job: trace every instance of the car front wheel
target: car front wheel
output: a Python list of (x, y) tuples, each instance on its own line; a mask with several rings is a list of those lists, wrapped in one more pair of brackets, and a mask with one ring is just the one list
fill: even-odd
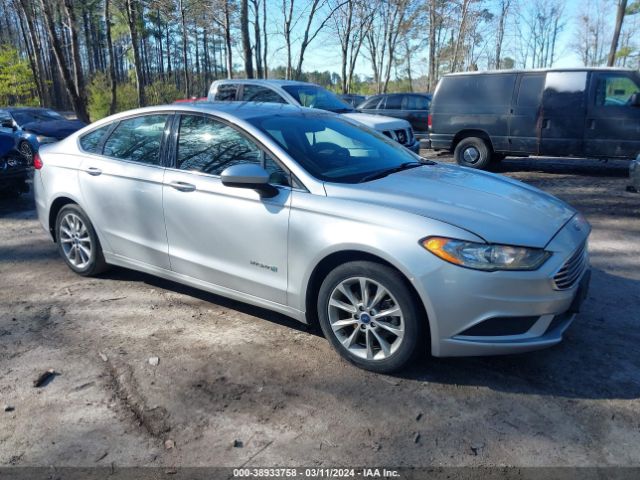
[(85, 212), (77, 204), (70, 204), (63, 207), (57, 215), (56, 226), (56, 238), (59, 252), (69, 267), (75, 272), (84, 276), (92, 276), (103, 272), (107, 267), (97, 235)]
[(323, 333), (340, 355), (359, 367), (369, 370), (384, 373), (396, 371), (404, 367), (421, 351), (425, 350), (425, 329), (426, 321), (410, 287), (400, 273), (390, 267), (372, 262), (358, 261), (344, 264), (336, 268), (327, 275), (320, 288), (318, 302), (318, 315)]

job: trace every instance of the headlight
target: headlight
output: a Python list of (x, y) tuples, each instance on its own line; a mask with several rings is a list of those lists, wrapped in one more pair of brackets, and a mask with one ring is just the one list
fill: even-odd
[(445, 261), (461, 266), (474, 269), (487, 271), (506, 270), (536, 270), (548, 259), (551, 254), (543, 249), (491, 244), (485, 244), (441, 237), (427, 237), (420, 242), (424, 248)]
[(56, 142), (58, 141), (57, 139), (53, 137), (49, 137), (41, 135), (37, 135), (36, 138), (39, 144), (43, 144)]

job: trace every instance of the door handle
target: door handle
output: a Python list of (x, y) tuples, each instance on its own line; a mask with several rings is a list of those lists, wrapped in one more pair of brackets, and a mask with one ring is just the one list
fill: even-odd
[(544, 119), (543, 122), (542, 128), (546, 129), (550, 128), (550, 120), (548, 119)]
[(595, 119), (590, 119), (589, 122), (589, 129), (594, 130), (596, 127), (596, 123)]
[(166, 185), (171, 187), (179, 191), (184, 192), (191, 192), (196, 190), (196, 186), (192, 184), (184, 182), (178, 181), (173, 181), (166, 184)]
[(98, 176), (102, 174), (102, 170), (100, 168), (94, 167), (89, 167), (84, 171), (90, 175), (94, 176)]

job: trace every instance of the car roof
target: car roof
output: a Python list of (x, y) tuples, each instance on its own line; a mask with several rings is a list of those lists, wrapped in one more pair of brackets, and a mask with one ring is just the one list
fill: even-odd
[(162, 105), (131, 110), (117, 114), (110, 118), (115, 119), (144, 113), (163, 112), (167, 111), (172, 112), (178, 111), (185, 112), (195, 112), (225, 115), (230, 115), (243, 120), (271, 115), (303, 116), (308, 114), (321, 115), (335, 115), (335, 114), (321, 110), (280, 103), (256, 102), (218, 101), (210, 102), (201, 101), (197, 102), (173, 104)]
[(275, 79), (224, 79), (213, 82), (219, 84), (245, 84), (268, 85), (278, 86), (293, 85), (299, 85), (316, 86), (320, 86), (313, 83), (293, 80)]
[(576, 67), (574, 68), (550, 68), (528, 69), (512, 69), (494, 70), (480, 71), (458, 72), (446, 74), (442, 77), (474, 75), (512, 74), (525, 73), (536, 73), (559, 72), (589, 72), (593, 71), (628, 72), (634, 72), (635, 70), (629, 68), (611, 67)]
[(3, 110), (11, 112), (28, 111), (54, 111), (53, 109), (40, 107), (7, 107), (3, 109)]

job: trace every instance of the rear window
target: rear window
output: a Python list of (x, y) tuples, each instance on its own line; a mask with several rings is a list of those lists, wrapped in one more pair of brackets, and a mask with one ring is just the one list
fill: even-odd
[(112, 126), (111, 122), (110, 124), (104, 126), (90, 132), (82, 136), (79, 141), (81, 147), (85, 152), (98, 154), (102, 153), (102, 142), (106, 133), (107, 133)]
[(438, 105), (448, 104), (472, 106), (484, 106), (488, 105), (497, 106), (501, 106), (510, 105), (516, 78), (516, 74), (473, 74), (469, 75), (455, 75), (444, 77), (441, 82), (437, 92), (437, 101)]
[(236, 84), (222, 84), (217, 87), (217, 90), (215, 96), (215, 101), (234, 101), (237, 99), (237, 95), (238, 85)]
[(384, 103), (384, 109), (395, 109), (397, 110), (401, 109), (403, 95), (392, 95), (387, 97), (385, 102)]
[(261, 102), (280, 103), (286, 103), (283, 97), (274, 91), (269, 88), (264, 87), (256, 85), (246, 84), (243, 87), (243, 101)]
[(419, 95), (405, 95), (402, 102), (402, 110), (428, 110), (430, 106), (430, 100), (428, 97)]

